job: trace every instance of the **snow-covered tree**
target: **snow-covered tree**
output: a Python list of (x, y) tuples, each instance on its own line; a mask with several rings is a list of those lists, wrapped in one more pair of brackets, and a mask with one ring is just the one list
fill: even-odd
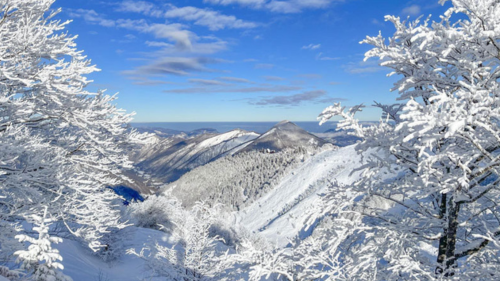
[(48, 207), (46, 216), (64, 222), (71, 232), (85, 241), (95, 250), (99, 245), (98, 240), (109, 227), (122, 227), (119, 211), (110, 204), (116, 196), (106, 187), (117, 184), (123, 178), (121, 170), (131, 166), (125, 152), (127, 147), (137, 141), (142, 141), (142, 137), (126, 127), (132, 116), (112, 104), (116, 97), (87, 91), (86, 87), (91, 82), (86, 75), (99, 70), (76, 48), (75, 36), (69, 36), (65, 28), (68, 23), (54, 19), (60, 11), (51, 9), (54, 0), (0, 0), (0, 223), (13, 223), (18, 219), (29, 218), (34, 214), (40, 216), (44, 206)]
[[(216, 224), (220, 220), (221, 210), (220, 206), (208, 207), (208, 205), (202, 202), (196, 202), (191, 210), (184, 210), (180, 204), (175, 200), (170, 200), (163, 196), (159, 196), (158, 199), (163, 198), (166, 204), (174, 204), (168, 208), (170, 211), (168, 224), (165, 228), (175, 243), (170, 247), (161, 242), (156, 241), (153, 245), (147, 245), (138, 253), (132, 248), (129, 253), (134, 254), (146, 260), (151, 277), (158, 276), (171, 280), (184, 281), (213, 280), (231, 280), (224, 277), (225, 271), (232, 266), (232, 261), (227, 258), (227, 252), (223, 246), (223, 240), (211, 231), (212, 226)], [(159, 228), (164, 228), (160, 224)]]
[(51, 237), (49, 234), (49, 227), (53, 221), (52, 219), (46, 217), (47, 215), (47, 208), (45, 208), (44, 216), (32, 215), (33, 222), (36, 226), (32, 229), (39, 234), (37, 239), (24, 234), (15, 236), (19, 241), (29, 243), (28, 250), (21, 250), (14, 253), (14, 255), (18, 256), (17, 262), (21, 264), (21, 269), (25, 270), (31, 275), (30, 278), (37, 281), (71, 281), (72, 279), (61, 272), (64, 268), (60, 262), (62, 259), (58, 250), (52, 248), (52, 243), (56, 244), (62, 242), (62, 239), (57, 237)]
[[(363, 177), (353, 188), (366, 197), (352, 208), (365, 216), (365, 222), (377, 227), (377, 232), (371, 232), (373, 237), (386, 238), (371, 256), (378, 261), (377, 276), (388, 279), (415, 278), (462, 278), (497, 279), (499, 270), (500, 204), (500, 191), (498, 190), (500, 165), (500, 2), (495, 0), (440, 0), (441, 5), (451, 1), (452, 6), (435, 22), (429, 17), (422, 22), (420, 18), (414, 21), (404, 20), (394, 16), (385, 17), (397, 28), (395, 34), (387, 40), (382, 35), (367, 38), (362, 42), (372, 45), (373, 49), (366, 53), (366, 59), (376, 57), (381, 59), (381, 65), (392, 69), (391, 75), (401, 75), (393, 89), (399, 91), (399, 100), (406, 101), (405, 106), (380, 106), (387, 117), (375, 126), (361, 127), (353, 115), (361, 108), (355, 107), (348, 112), (339, 104), (327, 108), (319, 117), (323, 122), (335, 115), (343, 116), (341, 127), (353, 129), (356, 134), (365, 140), (356, 147), (362, 152), (374, 147), (367, 159)], [(392, 208), (381, 208), (377, 200), (392, 203)]]

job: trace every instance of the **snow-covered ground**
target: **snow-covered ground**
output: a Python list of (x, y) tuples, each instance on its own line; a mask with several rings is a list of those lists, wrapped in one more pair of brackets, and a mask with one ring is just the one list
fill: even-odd
[[(91, 253), (89, 249), (72, 240), (66, 239), (62, 243), (55, 246), (60, 252), (63, 259), (62, 263), (65, 267), (63, 273), (71, 277), (75, 281), (137, 281), (147, 276), (144, 260), (134, 255), (127, 254), (114, 261), (107, 263)], [(161, 241), (168, 245), (169, 243), (167, 234), (157, 230), (143, 228), (131, 227), (129, 240), (125, 242), (129, 247), (134, 249), (139, 253), (143, 246), (147, 242)]]
[(305, 230), (304, 226), (310, 215), (310, 211), (319, 203), (319, 194), (327, 190), (330, 181), (336, 181), (340, 184), (348, 184), (354, 181), (358, 176), (359, 172), (351, 173), (360, 163), (360, 157), (354, 149), (353, 145), (336, 150), (322, 152), (310, 158), (284, 178), (281, 183), (268, 193), (243, 210), (234, 213), (234, 223), (242, 226), (255, 233), (259, 232), (270, 241), (276, 243), (280, 246), (285, 246), (289, 240)]
[[(238, 212), (232, 214), (234, 226), (240, 225), (253, 232), (259, 233), (269, 241), (280, 246), (286, 246), (295, 235), (306, 236), (311, 232), (305, 226), (307, 221), (320, 200), (319, 194), (324, 193), (332, 181), (347, 185), (357, 179), (359, 172), (351, 173), (360, 164), (360, 157), (352, 146), (321, 152), (305, 160), (303, 164), (291, 171), (278, 185), (265, 195), (247, 207)], [(91, 254), (89, 250), (76, 242), (66, 239), (62, 244), (56, 246), (60, 251), (63, 257), (64, 273), (72, 277), (74, 281), (100, 280), (105, 281), (124, 280), (139, 280), (147, 276), (145, 262), (137, 256), (131, 255), (125, 255), (119, 259), (108, 264)], [(130, 236), (127, 240), (127, 248), (132, 248), (139, 252), (145, 243), (157, 241), (170, 245), (173, 241), (168, 241), (168, 235), (160, 231), (149, 229), (133, 227)]]

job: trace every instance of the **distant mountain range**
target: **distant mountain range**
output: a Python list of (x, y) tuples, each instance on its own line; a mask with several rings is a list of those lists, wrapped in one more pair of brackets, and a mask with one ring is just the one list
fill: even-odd
[(184, 137), (194, 137), (200, 135), (209, 133), (216, 134), (219, 132), (215, 129), (209, 128), (202, 128), (190, 131), (183, 131), (171, 129), (160, 127), (151, 127), (148, 126), (144, 127), (137, 127), (135, 128), (138, 132), (143, 133), (151, 133), (155, 134), (160, 137), (165, 137), (165, 138), (174, 136), (183, 138)]
[(222, 134), (214, 133), (208, 133), (191, 136), (187, 135), (177, 135), (167, 138), (158, 137), (155, 144), (144, 147), (139, 151), (132, 154), (132, 159), (136, 164), (139, 169), (166, 183), (174, 181), (188, 171), (196, 167), (203, 165), (216, 159), (225, 153), (242, 144), (250, 141), (258, 137), (256, 133), (239, 130), (235, 130)]
[(154, 132), (157, 136), (156, 143), (144, 147), (139, 151), (132, 153), (132, 159), (139, 169), (166, 183), (175, 181), (187, 172), (195, 168), (206, 164), (226, 155), (234, 155), (238, 153), (253, 151), (266, 151), (270, 153), (277, 152), (287, 148), (306, 147), (320, 147), (328, 142), (311, 134), (289, 121), (282, 121), (262, 135), (238, 129), (220, 134), (208, 129), (197, 130), (189, 133), (172, 130), (161, 130), (157, 128), (144, 128), (142, 132)]

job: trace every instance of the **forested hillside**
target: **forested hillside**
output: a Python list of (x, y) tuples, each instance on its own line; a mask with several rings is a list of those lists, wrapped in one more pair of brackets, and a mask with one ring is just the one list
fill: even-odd
[(191, 207), (197, 201), (203, 200), (209, 204), (221, 203), (230, 209), (239, 210), (264, 195), (276, 186), (282, 179), (286, 175), (314, 154), (322, 150), (333, 149), (332, 144), (321, 148), (302, 147), (294, 148), (288, 148), (278, 152), (258, 151), (241, 152), (232, 156), (224, 157), (208, 164), (197, 168), (189, 172), (176, 181), (166, 186), (165, 189), (181, 200), (184, 206)]

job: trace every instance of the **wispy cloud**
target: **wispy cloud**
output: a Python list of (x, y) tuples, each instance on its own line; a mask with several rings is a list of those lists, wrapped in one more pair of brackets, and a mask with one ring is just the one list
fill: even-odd
[(299, 77), (309, 79), (321, 79), (323, 76), (319, 74), (316, 74), (312, 73), (310, 74), (302, 74), (296, 75)]
[(275, 76), (263, 76), (263, 78), (267, 81), (282, 81), (287, 79), (281, 77)]
[(255, 105), (270, 105), (295, 106), (299, 105), (304, 102), (318, 101), (318, 99), (327, 95), (326, 91), (320, 90), (313, 91), (308, 91), (303, 93), (291, 95), (287, 95), (267, 97), (263, 98), (256, 102), (252, 101), (248, 102)]
[(316, 103), (334, 103), (342, 101), (346, 101), (349, 99), (342, 98), (332, 97), (330, 98), (326, 98), (317, 100)]
[(140, 66), (133, 70), (123, 71), (122, 73), (133, 77), (140, 76), (161, 76), (168, 75), (185, 76), (192, 72), (214, 72), (217, 70), (210, 69), (205, 65), (228, 62), (224, 60), (204, 57), (166, 57), (152, 61), (148, 64)]
[(238, 4), (242, 6), (250, 7), (256, 9), (265, 9), (273, 12), (280, 13), (290, 14), (291, 13), (297, 13), (301, 12), (305, 9), (315, 9), (324, 8), (335, 2), (343, 2), (343, 0), (290, 0), (286, 1), (282, 0), (204, 0), (204, 2), (213, 4), (224, 5)]
[(114, 20), (106, 19), (104, 16), (97, 13), (93, 10), (78, 9), (76, 10), (69, 10), (70, 17), (77, 18), (83, 18), (87, 23), (99, 25), (106, 27), (114, 27), (137, 31), (143, 33), (149, 33), (158, 39), (166, 39), (174, 43), (177, 48), (182, 49), (191, 49), (194, 41), (199, 40), (198, 36), (187, 29), (184, 25), (176, 23), (168, 24), (160, 24), (156, 23), (150, 24), (143, 19), (136, 20), (128, 19), (118, 19)]
[[(209, 69), (206, 65), (215, 63), (228, 62), (223, 60), (207, 58), (199, 55), (211, 54), (227, 49), (227, 42), (221, 40), (214, 36), (205, 36), (201, 37), (187, 29), (185, 25), (177, 23), (150, 23), (144, 19), (118, 19), (110, 20), (92, 10), (77, 9), (79, 10), (70, 10), (70, 16), (84, 19), (87, 23), (112, 28), (119, 28), (152, 35), (156, 40), (149, 40), (145, 41), (145, 45), (161, 49), (150, 52), (146, 52), (142, 53), (142, 60), (147, 63), (134, 69), (121, 72), (130, 78), (138, 76), (142, 77), (147, 76), (174, 75), (187, 75), (192, 72), (215, 72), (215, 70)], [(122, 2), (129, 3), (125, 6), (120, 6), (122, 10), (147, 13), (153, 13), (153, 6), (147, 2), (142, 2)], [(132, 34), (127, 34), (126, 38), (130, 40), (137, 37)], [(180, 53), (186, 53), (190, 55), (189, 57), (179, 57)], [(135, 82), (141, 84), (151, 84), (151, 82)]]
[(371, 23), (374, 25), (380, 26), (384, 26), (384, 22), (382, 22), (376, 19), (372, 19)]
[(380, 66), (378, 62), (379, 61), (370, 60), (368, 61), (363, 61), (356, 63), (352, 62), (348, 64), (343, 66), (346, 71), (347, 72), (353, 74), (362, 74), (373, 73), (382, 71), (386, 70), (385, 68)]
[(207, 3), (223, 5), (239, 4), (244, 6), (261, 7), (268, 1), (266, 0), (203, 0), (203, 2)]
[(263, 63), (259, 64), (255, 64), (254, 68), (257, 69), (272, 69), (276, 66), (273, 64), (266, 64)]
[(210, 86), (223, 86), (230, 85), (221, 81), (216, 80), (198, 79), (189, 79), (188, 82), (201, 85)]
[(321, 44), (308, 44), (310, 45), (303, 46), (302, 49), (311, 50), (315, 50), (320, 48), (321, 46)]
[(412, 6), (405, 7), (402, 11), (401, 13), (404, 15), (417, 16), (421, 14), (421, 7), (418, 5), (410, 5)]
[(127, 34), (126, 33), (125, 38), (129, 40), (133, 40), (137, 38), (135, 35), (131, 34)]
[(180, 8), (173, 8), (165, 12), (164, 17), (167, 18), (177, 18), (194, 22), (195, 24), (208, 27), (212, 31), (228, 28), (236, 29), (253, 28), (257, 27), (259, 25), (256, 23), (242, 20), (238, 19), (234, 16), (223, 15), (218, 12), (210, 10), (195, 8), (197, 7), (184, 7)]
[(128, 12), (132, 12), (141, 13), (150, 16), (168, 19), (178, 19), (192, 22), (197, 25), (204, 26), (213, 31), (229, 28), (234, 29), (244, 29), (257, 27), (259, 24), (252, 22), (239, 19), (234, 16), (221, 14), (220, 12), (209, 9), (204, 9), (191, 6), (179, 7), (169, 4), (159, 7), (152, 3), (143, 1), (124, 1), (119, 4), (117, 11)]
[[(158, 11), (153, 3), (148, 2), (144, 1), (124, 1), (120, 3), (118, 3), (118, 7), (116, 9), (117, 11), (143, 13), (150, 14), (155, 12), (155, 10)], [(159, 17), (160, 13), (158, 13)]]
[(230, 77), (221, 77), (217, 79), (230, 82), (240, 83), (244, 83), (253, 84), (255, 83), (249, 80), (244, 78)]
[(102, 15), (98, 14), (95, 10), (79, 9), (67, 9), (68, 12), (70, 17), (75, 18), (80, 18), (84, 19), (87, 23), (95, 24), (107, 27), (113, 27), (115, 26), (115, 22), (116, 21), (107, 19)]
[(173, 46), (175, 45), (164, 42), (156, 41), (146, 41), (145, 44), (150, 47), (154, 47), (169, 48), (169, 49), (175, 47)]
[(263, 86), (261, 87), (256, 87), (234, 88), (217, 88), (209, 87), (211, 88), (204, 87), (200, 87), (177, 89), (166, 90), (162, 92), (168, 93), (183, 94), (195, 94), (218, 93), (247, 93), (270, 92), (274, 93), (281, 92), (289, 92), (303, 89), (301, 87), (285, 86)]
[(173, 84), (172, 82), (168, 82), (160, 80), (153, 80), (146, 77), (130, 77), (131, 81), (132, 80), (134, 81), (132, 83), (136, 85), (151, 86), (161, 85), (168, 84)]
[(321, 52), (316, 55), (316, 60), (327, 61), (331, 61), (338, 60), (341, 58), (337, 57), (331, 57), (323, 56), (323, 53)]

